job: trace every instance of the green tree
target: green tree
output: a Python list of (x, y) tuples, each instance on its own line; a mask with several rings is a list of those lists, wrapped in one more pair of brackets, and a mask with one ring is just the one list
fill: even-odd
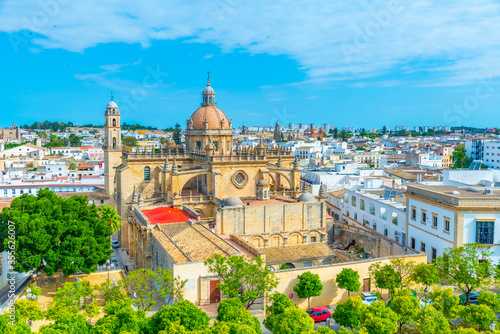
[(407, 289), (404, 289), (397, 292), (391, 300), (390, 307), (397, 315), (398, 319), (399, 327), (399, 333), (402, 333), (402, 326), (405, 324), (412, 324), (416, 317), (419, 306), (419, 302), (418, 298), (414, 297), (411, 290)]
[(437, 258), (435, 262), (440, 276), (446, 284), (455, 286), (455, 288), (465, 293), (466, 297), (465, 305), (469, 305), (470, 292), (476, 289), (486, 287), (491, 280), (490, 276), (493, 272), (493, 268), (489, 259), (491, 252), (489, 248), (476, 244), (467, 244), (457, 248), (449, 248), (445, 249), (443, 256)]
[(374, 303), (367, 307), (363, 315), (363, 327), (367, 330), (368, 334), (391, 334), (397, 331), (398, 325), (398, 318), (397, 314), (387, 307), (383, 301), (372, 302)]
[(412, 275), (414, 272), (416, 264), (415, 261), (409, 261), (404, 258), (394, 258), (390, 260), (390, 264), (396, 273), (398, 274), (401, 279), (401, 288), (411, 288), (412, 282)]
[(433, 290), (429, 292), (429, 297), (432, 301), (432, 305), (435, 309), (443, 314), (445, 318), (449, 321), (456, 319), (458, 315), (460, 308), (459, 301), (459, 297), (453, 294), (453, 289), (449, 288), (442, 288), (439, 286), (434, 286)]
[(82, 281), (78, 282), (67, 282), (61, 287), (57, 289), (53, 299), (54, 303), (47, 309), (47, 317), (52, 320), (56, 320), (63, 311), (68, 311), (75, 314), (82, 310), (83, 310), (85, 315), (89, 318), (95, 317), (99, 312), (96, 302), (95, 287), (87, 281)]
[(240, 299), (236, 298), (229, 298), (221, 301), (219, 306), (217, 310), (217, 315), (216, 319), (218, 322), (235, 323), (233, 324), (247, 325), (253, 329), (255, 333), (260, 334), (262, 333), (260, 321), (254, 316), (246, 309), (244, 307)]
[(334, 139), (337, 139), (339, 137), (339, 133), (338, 128), (333, 128), (335, 129), (331, 130), (332, 134)]
[(158, 286), (157, 291), (158, 299), (166, 304), (181, 301), (183, 300), (183, 290), (187, 280), (183, 280), (179, 277), (174, 277), (171, 270), (161, 268), (157, 268), (157, 273), (158, 277), (156, 281)]
[(318, 274), (314, 274), (308, 271), (297, 277), (299, 281), (292, 289), (297, 293), (299, 297), (304, 299), (307, 298), (308, 300), (308, 308), (310, 308), (310, 298), (316, 296), (320, 296), (323, 289), (323, 285), (320, 279)]
[[(473, 328), (458, 328), (451, 331), (451, 334), (477, 334), (480, 332), (478, 332)], [(495, 332), (491, 332), (494, 334), (495, 334)]]
[(134, 147), (138, 145), (138, 141), (135, 137), (129, 136), (127, 136), (122, 138), (122, 144), (125, 146)]
[[(219, 322), (212, 327), (209, 332), (211, 334), (258, 334), (251, 326), (244, 324), (239, 323), (235, 323)], [(203, 334), (208, 334), (208, 332), (203, 332)], [(170, 332), (163, 334), (171, 334)], [(202, 333), (197, 331), (196, 333)], [(190, 334), (195, 332), (189, 332)]]
[(5, 334), (27, 334), (31, 333), (31, 329), (29, 325), (26, 324), (23, 320), (18, 317), (16, 317), (13, 319), (10, 318), (10, 314), (7, 312), (0, 316), (0, 333)]
[(392, 298), (396, 290), (402, 287), (402, 280), (400, 275), (391, 265), (387, 264), (382, 266), (380, 262), (372, 264), (369, 268), (370, 275), (378, 289), (387, 289), (389, 292), (389, 298)]
[(45, 318), (45, 313), (38, 304), (38, 301), (20, 299), (15, 303), (15, 307), (16, 315), (19, 319), (26, 322), (31, 320), (32, 321), (41, 320)]
[(134, 297), (134, 303), (141, 309), (145, 311), (150, 310), (153, 306), (157, 304), (159, 300), (155, 288), (154, 283), (158, 276), (155, 272), (149, 269), (142, 268), (131, 272), (123, 278), (123, 285)]
[(479, 296), (478, 297), (478, 304), (481, 305), (485, 305), (495, 312), (500, 312), (500, 297), (498, 294), (494, 293), (485, 292), (481, 292)]
[(175, 303), (170, 306), (166, 305), (152, 316), (149, 321), (147, 333), (152, 334), (156, 334), (160, 331), (165, 330), (166, 332), (170, 325), (176, 323), (184, 327), (187, 332), (204, 330), (209, 328), (210, 317), (199, 308), (189, 301), (185, 300), (180, 302)]
[(77, 147), (81, 146), (81, 141), (82, 137), (80, 137), (74, 134), (71, 134), (69, 137), (68, 141), (71, 146), (73, 147)]
[(465, 147), (461, 145), (459, 145), (453, 152), (451, 157), (452, 165), (451, 169), (465, 168), (469, 168), (470, 165), (472, 161), (472, 158), (468, 157), (467, 154)]
[(271, 295), (269, 300), (269, 304), (266, 308), (266, 318), (263, 322), (264, 326), (269, 330), (272, 331), (272, 328), (274, 328), (274, 323), (277, 315), (282, 314), (286, 309), (290, 307), (294, 307), (293, 301), (287, 296), (281, 293), (276, 292)]
[(76, 168), (76, 163), (75, 162), (71, 162), (69, 168), (71, 170), (76, 170), (77, 166)]
[[(16, 254), (16, 261), (13, 270), (20, 272), (27, 272), (35, 268), (44, 272), (49, 276), (61, 269), (66, 276), (80, 271), (89, 273), (97, 270), (97, 266), (104, 264), (112, 252), (110, 245), (110, 237), (113, 230), (100, 218), (95, 204), (87, 205), (87, 196), (75, 195), (67, 199), (58, 196), (48, 189), (41, 189), (36, 196), (25, 194), (13, 200), (10, 206), (3, 208), (0, 217), (0, 253), (7, 250)], [(12, 236), (9, 232), (13, 225), (16, 236), (13, 244)]]
[(112, 228), (113, 232), (114, 233), (120, 230), (121, 228), (122, 223), (121, 218), (113, 207), (108, 205), (102, 205), (102, 206), (98, 208), (99, 214), (101, 219), (108, 223), (108, 225)]
[(361, 297), (356, 296), (354, 297), (349, 297), (346, 302), (338, 304), (333, 313), (331, 318), (335, 320), (334, 321), (342, 326), (348, 327), (352, 329), (356, 329), (360, 327), (363, 314), (367, 307), (366, 305), (362, 303)]
[(69, 333), (76, 334), (86, 334), (90, 333), (91, 327), (83, 314), (75, 313), (72, 312), (68, 309), (61, 309), (57, 314), (54, 323), (47, 325), (42, 326), (39, 332), (45, 334), (65, 334)]
[(176, 144), (180, 145), (181, 143), (181, 132), (180, 125), (177, 123), (176, 122), (175, 127), (173, 133), (173, 140)]
[(257, 298), (261, 297), (270, 292), (278, 285), (278, 280), (274, 274), (267, 266), (262, 258), (258, 257), (250, 258), (247, 256), (232, 256), (226, 257), (216, 254), (212, 258), (204, 261), (204, 263), (208, 268), (209, 272), (220, 277), (220, 281), (218, 287), (223, 294), (229, 297), (239, 297), (247, 309), (254, 304)]
[(274, 325), (273, 329), (270, 331), (274, 334), (289, 334), (306, 333), (310, 332), (314, 330), (314, 320), (305, 312), (296, 307), (292, 307), (285, 309), (285, 311), (277, 316)]
[(350, 268), (343, 268), (341, 272), (337, 275), (336, 280), (337, 285), (340, 289), (344, 289), (348, 291), (348, 297), (350, 297), (350, 292), (359, 292), (361, 285), (360, 280), (358, 272)]
[(461, 324), (479, 329), (481, 331), (487, 330), (489, 328), (489, 324), (494, 320), (497, 320), (497, 318), (494, 311), (486, 305), (477, 305), (471, 304), (467, 306), (460, 309)]
[(105, 301), (106, 304), (113, 301), (125, 301), (129, 299), (126, 294), (123, 290), (122, 280), (115, 282), (110, 281), (112, 280), (107, 279), (106, 281), (100, 284), (97, 288), (101, 299)]
[(352, 133), (351, 132), (346, 130), (347, 129), (342, 129), (338, 134), (338, 138), (339, 136), (342, 140), (343, 141), (348, 141), (346, 140), (352, 137)]
[(426, 288), (435, 284), (439, 283), (440, 279), (437, 270), (436, 266), (433, 264), (419, 263), (414, 269), (411, 275), (411, 278), (415, 283), (424, 285)]
[(145, 312), (142, 310), (135, 311), (131, 305), (131, 300), (121, 300), (108, 303), (104, 308), (105, 316), (99, 319), (91, 330), (91, 334), (120, 334), (131, 333), (135, 334), (144, 333), (147, 328), (148, 322), (145, 316)]
[(449, 322), (445, 318), (443, 314), (435, 309), (433, 306), (427, 305), (422, 309), (418, 312), (417, 319), (418, 326), (423, 334), (447, 334), (451, 333), (450, 326)]

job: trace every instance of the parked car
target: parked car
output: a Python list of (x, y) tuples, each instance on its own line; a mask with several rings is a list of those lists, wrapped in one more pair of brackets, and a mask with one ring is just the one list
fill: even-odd
[[(472, 291), (469, 296), (469, 304), (478, 304), (478, 298), (480, 294), (480, 292), (476, 292)], [(464, 305), (467, 299), (465, 292), (464, 294), (460, 295), (459, 298), (459, 303), (462, 305)]]
[(314, 307), (307, 311), (308, 314), (315, 322), (324, 321), (329, 317), (331, 317), (331, 314), (327, 307), (322, 306), (324, 307)]
[(376, 295), (372, 292), (363, 292), (361, 293), (362, 303), (368, 305), (369, 305), (374, 302), (378, 301), (378, 299)]
[(112, 240), (111, 243), (112, 247), (115, 248), (119, 248), (120, 246), (120, 242), (117, 240)]

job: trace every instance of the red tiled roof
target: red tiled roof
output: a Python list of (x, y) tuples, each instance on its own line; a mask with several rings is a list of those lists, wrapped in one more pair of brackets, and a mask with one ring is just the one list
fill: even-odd
[(185, 211), (170, 207), (158, 207), (158, 208), (147, 210), (143, 210), (143, 212), (153, 225), (158, 224), (175, 223), (186, 222), (190, 219), (197, 219), (192, 216)]

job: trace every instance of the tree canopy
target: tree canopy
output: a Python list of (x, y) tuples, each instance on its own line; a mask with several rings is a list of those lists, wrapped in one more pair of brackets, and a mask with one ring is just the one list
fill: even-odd
[(337, 275), (336, 279), (336, 283), (337, 283), (339, 288), (347, 290), (350, 295), (350, 292), (358, 292), (360, 289), (361, 285), (360, 281), (359, 274), (358, 272), (350, 268), (343, 268), (341, 272)]
[(383, 265), (379, 262), (373, 264), (369, 267), (370, 275), (373, 279), (377, 287), (381, 289), (388, 289), (390, 298), (394, 295), (396, 289), (401, 288), (403, 282), (400, 274), (389, 264)]
[(363, 327), (367, 330), (368, 334), (393, 334), (397, 329), (398, 315), (390, 309), (386, 305), (383, 301), (377, 301), (368, 306), (363, 315)]
[(269, 304), (266, 309), (266, 318), (263, 322), (264, 326), (269, 330), (272, 331), (277, 316), (283, 313), (286, 309), (290, 307), (294, 307), (293, 301), (287, 296), (281, 293), (275, 293), (270, 297)]
[(266, 265), (263, 259), (259, 257), (251, 258), (247, 256), (232, 256), (226, 257), (216, 254), (211, 259), (205, 260), (204, 264), (208, 267), (208, 271), (220, 277), (220, 281), (218, 287), (223, 294), (229, 297), (238, 297), (247, 309), (254, 304), (257, 299), (272, 291), (278, 284), (278, 280)]
[(158, 268), (156, 272), (150, 269), (144, 269), (142, 268), (131, 272), (123, 279), (123, 286), (134, 296), (135, 302), (139, 308), (146, 311), (151, 309), (155, 305), (160, 303), (160, 305), (164, 303), (169, 304), (174, 301), (182, 301), (183, 299), (182, 290), (187, 280), (182, 280), (178, 277), (173, 277), (172, 273), (169, 269)]
[(122, 138), (122, 144), (125, 146), (129, 146), (133, 147), (138, 145), (138, 139), (134, 137), (130, 136), (126, 136)]
[(121, 223), (121, 218), (113, 207), (108, 205), (102, 205), (99, 209), (98, 207), (99, 214), (101, 219), (107, 222), (112, 229), (113, 233), (118, 231), (121, 229), (122, 221)]
[(466, 297), (465, 305), (468, 305), (471, 291), (484, 287), (491, 281), (490, 277), (493, 273), (493, 267), (489, 259), (492, 251), (488, 248), (477, 244), (467, 244), (463, 246), (455, 248), (447, 248), (444, 252), (443, 256), (437, 258), (435, 262), (440, 276), (446, 284), (455, 286), (455, 288), (465, 293)]
[(461, 145), (460, 145), (455, 148), (455, 149), (452, 154), (451, 158), (452, 164), (452, 169), (467, 168), (469, 168), (470, 164), (471, 164), (472, 160), (471, 158), (467, 156), (467, 153), (465, 147)]
[(357, 296), (353, 297), (349, 297), (346, 302), (338, 304), (333, 313), (332, 316), (336, 323), (348, 327), (352, 329), (356, 329), (360, 327), (362, 322), (362, 318), (363, 314), (367, 307), (366, 305), (362, 303), (361, 297)]
[(316, 296), (320, 296), (323, 289), (323, 285), (320, 279), (318, 274), (314, 274), (308, 271), (297, 277), (299, 281), (292, 289), (297, 293), (299, 297), (304, 299), (307, 298), (308, 300), (308, 308), (310, 308), (310, 298)]
[[(107, 222), (100, 218), (97, 208), (94, 204), (88, 205), (86, 196), (76, 195), (66, 199), (59, 196), (47, 189), (41, 189), (36, 196), (25, 194), (13, 200), (10, 206), (2, 209), (0, 223), (0, 252), (7, 250), (15, 252), (16, 260), (13, 269), (19, 272), (27, 272), (33, 269), (40, 270), (51, 276), (58, 270), (62, 270), (66, 276), (78, 272), (90, 273), (97, 270), (97, 265), (103, 265), (113, 252), (110, 246), (110, 237), (113, 231)], [(11, 239), (9, 232), (12, 228), (15, 232), (15, 240)]]

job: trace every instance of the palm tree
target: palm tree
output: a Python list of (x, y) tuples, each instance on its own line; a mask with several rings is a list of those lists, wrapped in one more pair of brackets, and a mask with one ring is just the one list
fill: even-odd
[(98, 209), (100, 214), (100, 218), (108, 222), (109, 226), (113, 229), (113, 233), (120, 230), (122, 222), (121, 223), (121, 218), (117, 213), (115, 209), (111, 206), (105, 205), (103, 205)]

